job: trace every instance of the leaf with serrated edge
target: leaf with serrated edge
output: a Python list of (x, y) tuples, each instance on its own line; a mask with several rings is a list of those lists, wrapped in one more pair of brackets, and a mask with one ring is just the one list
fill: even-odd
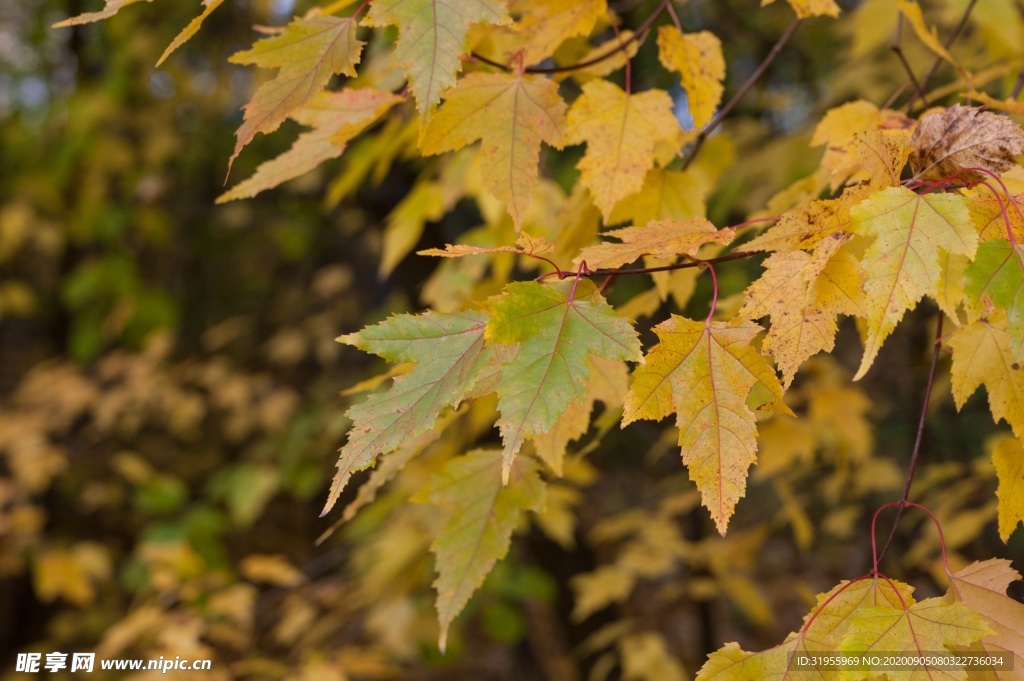
[(998, 310), (985, 321), (979, 321), (963, 327), (951, 334), (947, 342), (953, 351), (951, 375), (952, 381), (952, 392), (959, 410), (980, 385), (984, 385), (987, 391), (989, 407), (995, 421), (1006, 420), (1018, 438), (1024, 438), (1024, 371), (1012, 355), (1005, 315)]
[(473, 255), (504, 253), (539, 255), (549, 252), (554, 246), (541, 236), (534, 237), (523, 231), (516, 240), (515, 244), (510, 246), (484, 247), (465, 244), (446, 244), (444, 249), (435, 248), (418, 251), (417, 255), (450, 258), (455, 258)]
[(734, 239), (735, 231), (730, 228), (718, 229), (704, 217), (697, 217), (686, 221), (670, 220), (653, 221), (641, 227), (629, 227), (604, 233), (619, 240), (623, 243), (608, 242), (585, 248), (573, 262), (577, 265), (584, 260), (591, 269), (604, 268), (615, 268), (634, 261), (645, 255), (674, 259), (684, 255), (695, 256), (702, 245), (709, 243), (728, 244)]
[(203, 12), (192, 20), (175, 38), (168, 46), (159, 59), (156, 64), (157, 67), (178, 48), (193, 37), (201, 27), (204, 21), (222, 4), (224, 0), (204, 0), (205, 7)]
[[(787, 0), (788, 4), (793, 8), (798, 18), (803, 19), (820, 16), (838, 17), (840, 10), (839, 6), (832, 0)], [(775, 2), (775, 0), (761, 0), (762, 7)]]
[(438, 576), (434, 583), (437, 594), (436, 606), (441, 629), (439, 644), (441, 651), (445, 650), (449, 626), (498, 560), (504, 557), (509, 550), (511, 534), (518, 524), (522, 510), (541, 511), (545, 500), (545, 486), (538, 474), (536, 464), (529, 459), (521, 458), (511, 464), (504, 486), (502, 479), (502, 455), (497, 451), (475, 450), (448, 463), (418, 496), (437, 505), (450, 508), (449, 519), (431, 545), (436, 561)]
[(488, 342), (519, 346), (515, 358), (504, 366), (498, 387), (500, 416), (498, 423), (505, 445), (503, 453), (506, 472), (525, 439), (550, 431), (561, 413), (575, 400), (583, 400), (586, 396), (590, 369), (587, 360), (590, 355), (635, 362), (642, 359), (637, 333), (626, 319), (619, 317), (588, 280), (567, 280), (550, 285), (533, 282), (516, 282), (508, 285), (504, 293), (491, 299), (488, 304), (491, 314), (487, 329)]
[[(905, 607), (875, 607), (863, 609), (852, 615), (840, 648), (842, 652), (856, 655), (881, 653), (915, 655), (925, 655), (943, 651), (952, 646), (968, 646), (980, 640), (990, 632), (981, 616), (958, 602), (952, 603), (943, 598), (931, 598)], [(939, 678), (962, 681), (968, 677), (964, 669), (939, 668), (925, 664), (887, 670), (887, 676), (893, 681), (922, 681)], [(859, 678), (870, 678), (871, 672), (859, 674)]]
[[(1012, 437), (1004, 437), (998, 441), (993, 449), (993, 463), (999, 483), (996, 494), (998, 501), (998, 530), (1001, 538), (1005, 543), (1019, 524), (1024, 522), (1024, 445), (1019, 439)], [(1024, 621), (1021, 621), (1021, 631), (1024, 631)]]
[(324, 89), (334, 74), (354, 76), (364, 43), (356, 39), (356, 21), (349, 17), (342, 18), (315, 14), (293, 20), (280, 33), (256, 42), (251, 49), (234, 54), (228, 60), (233, 63), (280, 69), (275, 77), (258, 88), (251, 99), (244, 107), (244, 120), (236, 134), (236, 144), (231, 158), (232, 162), (257, 133), (267, 134), (276, 130), (291, 113), (303, 106)]
[(373, 0), (364, 23), (369, 26), (397, 25), (399, 34), (394, 53), (407, 76), (421, 116), (421, 125), (427, 121), (426, 115), (438, 104), (443, 92), (454, 84), (462, 65), (461, 61), (468, 49), (467, 34), (471, 24), (502, 24), (508, 21), (505, 5), (498, 0), (461, 0), (451, 3), (432, 0)]
[(916, 0), (897, 0), (900, 12), (909, 23), (919, 39), (938, 56), (949, 64), (963, 75), (967, 75), (966, 71), (956, 59), (952, 56), (940, 40), (934, 26), (930, 29), (925, 23), (923, 13)]
[(659, 28), (657, 41), (660, 61), (667, 68), (680, 74), (682, 87), (686, 90), (689, 108), (696, 128), (701, 129), (710, 121), (720, 102), (724, 87), (722, 83), (725, 76), (725, 64), (719, 39), (708, 31), (684, 34), (674, 27), (665, 25)]
[(982, 297), (987, 296), (998, 306), (1005, 309), (1010, 333), (1010, 345), (1013, 356), (1019, 362), (1024, 361), (1024, 247), (1002, 240), (991, 240), (980, 244), (975, 260), (965, 270), (965, 291), (971, 304), (978, 306)]
[(924, 295), (935, 295), (940, 284), (940, 250), (973, 257), (977, 247), (977, 235), (970, 221), (964, 199), (958, 195), (946, 194), (918, 195), (902, 187), (879, 191), (852, 209), (849, 231), (855, 234), (875, 238), (862, 260), (862, 273), (867, 301), (866, 335), (864, 356), (854, 380), (862, 378), (873, 362), (882, 344), (906, 312), (913, 309)]
[(568, 38), (590, 34), (598, 20), (606, 16), (608, 12), (606, 0), (540, 0), (525, 5), (528, 9), (516, 26), (516, 34), (524, 40), (521, 45), (523, 64), (532, 65), (552, 56), (553, 52)]
[(557, 85), (550, 79), (537, 76), (491, 73), (474, 73), (460, 79), (455, 87), (446, 93), (444, 103), (430, 119), (422, 134), (421, 151), (429, 155), (452, 151), (481, 140), (481, 171), (486, 189), (506, 205), (518, 230), (528, 210), (532, 193), (538, 179), (538, 164), (542, 141), (559, 149), (564, 145), (565, 117), (565, 104), (559, 95)]
[(371, 125), (402, 98), (395, 95), (367, 88), (330, 93), (320, 93), (305, 106), (291, 115), (294, 120), (313, 129), (298, 136), (289, 150), (259, 166), (254, 174), (217, 198), (217, 203), (250, 197), (308, 172), (327, 160), (339, 157), (345, 150), (347, 142)]
[(1012, 671), (1009, 664), (1004, 665), (1007, 671), (997, 671), (995, 675), (998, 679), (1013, 679), (1019, 681), (1024, 670), (1024, 605), (1009, 597), (1006, 592), (1009, 584), (1020, 579), (1020, 575), (1011, 567), (1010, 560), (991, 559), (985, 561), (975, 562), (952, 574), (947, 597), (962, 603), (973, 612), (980, 614), (995, 634), (982, 639), (979, 646), (990, 655), (1008, 650), (1013, 657)]
[(371, 396), (348, 411), (347, 415), (353, 422), (346, 445), (341, 449), (336, 473), (323, 514), (331, 509), (353, 473), (372, 466), (377, 456), (391, 452), (407, 439), (430, 430), (441, 410), (450, 405), (456, 406), (472, 389), (479, 374), (489, 361), (491, 352), (484, 347), (485, 316), (475, 312), (448, 314), (429, 312), (422, 315), (396, 315), (383, 322), (337, 340), (396, 362), (416, 362), (412, 370), (396, 378), (388, 391)]
[[(129, 5), (134, 4), (143, 0), (106, 0), (103, 9), (94, 12), (84, 13), (57, 23), (52, 26), (55, 28), (61, 28), (85, 24), (109, 18), (113, 16), (123, 8)], [(147, 2), (152, 2), (152, 0), (145, 0)]]
[(1009, 229), (1018, 243), (1024, 240), (1024, 194), (1007, 195), (997, 189), (996, 195), (986, 186), (981, 185), (966, 191), (963, 194), (968, 201), (968, 210), (982, 241), (998, 238), (1006, 239), (1008, 235), (1007, 220), (1009, 223)]
[(634, 370), (632, 385), (625, 401), (624, 426), (638, 419), (660, 420), (672, 412), (676, 413), (683, 461), (702, 495), (702, 503), (709, 509), (720, 533), (724, 534), (736, 504), (745, 493), (747, 470), (756, 459), (756, 426), (754, 414), (746, 404), (747, 396), (759, 382), (774, 395), (781, 410), (791, 414), (782, 403), (783, 390), (775, 373), (751, 344), (761, 327), (749, 321), (735, 320), (731, 323), (696, 321), (673, 315), (654, 329), (661, 341), (647, 354), (643, 365)]
[(762, 251), (786, 251), (796, 249), (813, 250), (817, 244), (830, 235), (842, 230), (848, 229), (851, 221), (850, 212), (851, 208), (874, 192), (868, 187), (863, 185), (847, 188), (838, 199), (817, 200), (784, 213), (778, 222), (759, 236), (743, 246), (744, 250)]
[(641, 189), (646, 172), (654, 165), (653, 156), (657, 141), (674, 144), (680, 129), (672, 110), (672, 100), (664, 90), (652, 90), (640, 93), (627, 93), (609, 81), (595, 80), (583, 85), (583, 93), (573, 104), (568, 117), (568, 142), (572, 144), (587, 143), (587, 150), (577, 167), (581, 172), (581, 181), (590, 191), (597, 206), (607, 219), (617, 202)]
[(741, 315), (754, 320), (769, 315), (772, 322), (762, 347), (774, 356), (784, 377), (783, 385), (789, 387), (801, 362), (821, 351), (832, 351), (837, 327), (838, 314), (855, 315), (863, 312), (863, 294), (856, 260), (840, 249), (850, 238), (848, 234), (837, 232), (821, 241), (812, 255), (800, 250), (776, 252), (763, 263), (767, 271), (746, 290)]
[(941, 179), (958, 176), (966, 180), (991, 180), (987, 173), (966, 169), (978, 168), (997, 174), (1007, 170), (1015, 165), (1015, 157), (1024, 151), (1024, 131), (1008, 117), (972, 107), (956, 105), (944, 111), (928, 115), (920, 121), (910, 141), (915, 150), (909, 159), (917, 177), (925, 179)]

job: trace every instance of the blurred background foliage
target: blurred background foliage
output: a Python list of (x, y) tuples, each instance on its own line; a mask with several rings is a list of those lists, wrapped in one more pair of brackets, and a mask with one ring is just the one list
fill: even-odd
[[(197, 12), (198, 3), (142, 3), (101, 24), (51, 31), (51, 23), (96, 8), (86, 0), (0, 0), (0, 661), (0, 678), (14, 678), (15, 653), (94, 650), (104, 657), (212, 658), (212, 679), (679, 679), (690, 678), (708, 652), (733, 639), (754, 650), (779, 642), (813, 603), (814, 594), (869, 569), (867, 525), (873, 507), (898, 496), (923, 390), (932, 310), (919, 310), (888, 344), (868, 380), (852, 386), (848, 378), (859, 354), (855, 328), (844, 328), (835, 357), (815, 360), (790, 394), (800, 420), (773, 419), (762, 426), (760, 462), (726, 538), (719, 537), (700, 508), (666, 424), (636, 424), (621, 432), (610, 414), (570, 452), (562, 479), (550, 485), (547, 511), (532, 518), (461, 618), (446, 657), (437, 652), (429, 544), (443, 510), (408, 500), (451, 454), (496, 441), (485, 400), (446, 418), (458, 426), (411, 441), (391, 457), (409, 463), (364, 476), (342, 498), (348, 522), (320, 545), (314, 542), (339, 516), (318, 519), (354, 395), (338, 393), (385, 368), (332, 340), (396, 311), (456, 307), (530, 272), (510, 256), (491, 268), (469, 261), (437, 263), (406, 254), (468, 234), (482, 243), (506, 242), (510, 225), (462, 197), (472, 193), (456, 160), (416, 158), (414, 131), (400, 120), (385, 123), (355, 142), (342, 160), (250, 201), (217, 206), (240, 113), (257, 75), (225, 60), (254, 41), (253, 25), (280, 25), (311, 3), (271, 0), (230, 1), (211, 16), (198, 36), (157, 69), (153, 65), (164, 47)], [(881, 104), (906, 79), (888, 50), (895, 9), (885, 0), (846, 3), (844, 19), (810, 21), (702, 156), (709, 215), (720, 226), (786, 204), (821, 157), (807, 142), (826, 109), (858, 96)], [(996, 536), (990, 417), (979, 395), (958, 415), (942, 385), (936, 388), (916, 497), (943, 519), (953, 563), (996, 555), (1024, 558), (1021, 532), (1005, 547)], [(685, 28), (714, 30), (725, 45), (730, 91), (744, 80), (792, 18), (784, 3), (762, 10), (746, 0), (693, 0), (678, 7)], [(1017, 2), (981, 2), (956, 49), (967, 65), (1011, 84), (1021, 64), (1024, 28)], [(535, 221), (596, 231), (595, 209), (562, 189), (574, 178), (578, 149), (547, 157), (548, 195)], [(931, 594), (946, 588), (934, 571), (938, 545), (930, 527), (911, 517), (897, 544), (889, 571)], [(652, 300), (644, 282), (621, 283), (611, 299), (648, 319), (708, 305), (703, 280), (694, 296)], [(258, 138), (235, 165), (232, 183), (287, 147), (297, 128), (288, 123), (282, 133)], [(666, 84), (650, 40), (634, 61), (634, 87)], [(949, 31), (967, 2), (931, 2), (929, 19)], [(758, 265), (722, 267), (723, 292), (741, 291)], [(627, 26), (639, 25), (653, 4), (645, 1), (618, 4)], [(920, 72), (931, 60), (911, 42), (905, 47)], [(956, 94), (955, 74), (944, 68), (936, 78)]]

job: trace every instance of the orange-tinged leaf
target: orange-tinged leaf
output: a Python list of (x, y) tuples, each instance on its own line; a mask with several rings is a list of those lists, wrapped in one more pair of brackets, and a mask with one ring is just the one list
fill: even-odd
[(1024, 438), (1024, 371), (1013, 356), (1010, 347), (1010, 338), (1005, 315), (998, 310), (985, 321), (978, 321), (957, 330), (949, 337), (948, 344), (953, 350), (952, 369), (952, 390), (958, 409), (962, 408), (966, 401), (980, 385), (984, 385), (987, 391), (989, 407), (995, 421), (1006, 419), (1017, 438)]
[[(998, 501), (998, 530), (1003, 541), (1007, 542), (1019, 523), (1024, 523), (1024, 446), (1019, 438), (1005, 437), (998, 441), (993, 450), (993, 462), (999, 482), (996, 494)], [(1024, 631), (1024, 621), (1021, 621), (1021, 631)], [(1020, 607), (1024, 612), (1024, 606)]]
[(1009, 222), (1009, 231), (1018, 243), (1024, 241), (1024, 194), (1003, 194), (997, 186), (995, 195), (990, 189), (984, 186), (978, 186), (963, 193), (968, 202), (968, 208), (972, 219), (982, 241), (998, 238), (1006, 240), (1008, 233), (1007, 222)]
[(656, 142), (676, 144), (680, 129), (675, 117), (671, 98), (663, 90), (652, 90), (637, 94), (627, 93), (609, 81), (595, 80), (583, 85), (583, 93), (573, 104), (568, 117), (568, 142), (572, 144), (587, 143), (585, 155), (577, 165), (582, 174), (580, 181), (589, 189), (597, 206), (607, 219), (617, 202), (641, 189), (647, 171), (654, 166), (653, 156)]
[[(923, 655), (944, 651), (953, 646), (968, 646), (979, 641), (990, 632), (985, 619), (959, 602), (950, 602), (943, 598), (932, 598), (904, 607), (873, 607), (860, 610), (850, 617), (849, 627), (840, 647), (841, 652), (861, 654), (888, 653), (892, 654)], [(888, 670), (885, 674), (893, 681), (922, 681), (938, 678), (962, 680), (967, 678), (966, 671), (923, 664)], [(861, 678), (869, 678), (871, 671), (861, 674)]]
[(353, 422), (347, 442), (341, 450), (324, 515), (331, 509), (353, 473), (371, 466), (379, 455), (394, 451), (403, 441), (430, 430), (441, 410), (450, 405), (458, 405), (472, 390), (478, 376), (490, 359), (491, 352), (484, 347), (485, 316), (475, 312), (445, 314), (429, 312), (420, 316), (396, 315), (381, 323), (337, 339), (395, 362), (415, 362), (416, 366), (409, 372), (396, 378), (388, 391), (371, 396), (348, 411), (347, 415)]
[(831, 352), (838, 327), (837, 316), (862, 314), (864, 303), (857, 261), (840, 248), (850, 239), (848, 234), (837, 231), (819, 243), (812, 255), (800, 250), (776, 252), (763, 263), (767, 271), (746, 290), (741, 315), (754, 320), (769, 315), (772, 322), (762, 347), (775, 357), (784, 378), (783, 385), (788, 387), (802, 361), (823, 350)]
[(1006, 590), (1009, 584), (1020, 579), (1020, 575), (1011, 567), (1010, 560), (991, 559), (973, 563), (950, 575), (951, 583), (947, 596), (963, 604), (972, 611), (981, 615), (995, 635), (984, 638), (980, 645), (988, 654), (1007, 650), (1013, 655), (1013, 671), (998, 671), (995, 676), (1000, 679), (1020, 679), (1024, 666), (1024, 605), (1006, 595)]
[(391, 25), (398, 27), (399, 35), (395, 50), (396, 58), (409, 79), (409, 85), (421, 114), (421, 125), (426, 122), (428, 113), (436, 106), (445, 90), (455, 84), (457, 75), (461, 70), (461, 59), (468, 50), (467, 35), (471, 24), (500, 24), (508, 21), (507, 11), (503, 2), (496, 0), (462, 0), (452, 3), (429, 0), (374, 0), (365, 21), (365, 25), (381, 27)]
[(436, 606), (441, 629), (439, 647), (444, 652), (449, 626), (498, 560), (508, 552), (511, 537), (523, 510), (541, 511), (545, 501), (545, 485), (539, 476), (535, 462), (522, 457), (511, 464), (505, 485), (502, 481), (502, 457), (499, 451), (475, 450), (448, 463), (420, 494), (424, 500), (450, 509), (450, 517), (430, 547), (436, 557), (437, 578), (434, 583), (437, 594)]
[(327, 160), (340, 157), (349, 141), (376, 121), (401, 98), (390, 93), (365, 88), (361, 89), (347, 89), (340, 92), (320, 93), (302, 108), (292, 113), (291, 118), (313, 129), (301, 134), (286, 152), (260, 165), (254, 174), (217, 198), (217, 203), (250, 197), (306, 173)]
[(927, 179), (941, 179), (958, 176), (966, 180), (991, 180), (986, 173), (970, 169), (977, 168), (998, 174), (1014, 166), (1016, 156), (1024, 151), (1024, 131), (1008, 117), (973, 107), (967, 107), (958, 104), (944, 111), (926, 116), (919, 123), (910, 141), (915, 150), (909, 158), (916, 177)]
[(854, 380), (861, 378), (871, 366), (882, 344), (908, 309), (912, 310), (924, 295), (936, 295), (940, 282), (940, 251), (973, 257), (977, 247), (977, 235), (969, 219), (965, 200), (958, 195), (946, 194), (918, 195), (902, 187), (895, 187), (878, 192), (850, 210), (852, 221), (848, 228), (851, 233), (874, 238), (862, 262), (862, 273), (867, 300), (866, 335), (864, 357)]
[(526, 439), (549, 431), (574, 400), (585, 401), (590, 373), (589, 356), (638, 362), (642, 357), (637, 333), (626, 319), (617, 316), (589, 281), (566, 280), (550, 285), (533, 282), (516, 282), (508, 285), (504, 293), (489, 300), (491, 318), (486, 328), (489, 342), (517, 346), (515, 358), (503, 366), (498, 388), (500, 417), (498, 423), (505, 445), (503, 453), (506, 474), (516, 454)]
[(447, 244), (443, 250), (435, 248), (418, 251), (417, 255), (453, 258), (475, 255), (501, 253), (530, 254), (543, 254), (549, 252), (554, 246), (541, 236), (534, 237), (525, 232), (521, 232), (514, 245), (508, 246), (486, 247), (463, 244)]
[(674, 259), (684, 255), (695, 256), (702, 245), (709, 243), (728, 244), (734, 239), (735, 231), (730, 228), (718, 229), (702, 216), (685, 221), (663, 220), (651, 222), (641, 227), (629, 227), (605, 233), (619, 240), (623, 243), (608, 242), (584, 248), (574, 261), (577, 265), (584, 260), (591, 269), (604, 268), (616, 268), (632, 262), (645, 255)]
[(232, 162), (256, 134), (273, 132), (294, 111), (303, 106), (324, 89), (334, 74), (356, 75), (355, 66), (359, 63), (363, 42), (356, 39), (357, 22), (349, 17), (340, 18), (313, 13), (293, 21), (280, 33), (256, 42), (251, 49), (232, 55), (229, 59), (232, 63), (254, 65), (264, 68), (279, 68), (277, 75), (257, 88), (250, 102), (244, 106), (244, 120), (236, 135), (237, 139), (232, 158)]
[(643, 364), (634, 371), (632, 385), (626, 397), (623, 426), (639, 419), (660, 420), (671, 413), (676, 412), (683, 461), (702, 495), (702, 502), (709, 510), (720, 532), (724, 534), (736, 504), (745, 493), (747, 470), (756, 459), (756, 426), (754, 414), (746, 403), (748, 394), (759, 382), (774, 395), (782, 410), (789, 412), (781, 402), (783, 390), (775, 373), (751, 344), (761, 327), (749, 321), (737, 320), (731, 323), (696, 321), (674, 315), (654, 328), (661, 341), (647, 355)]
[(482, 139), (481, 170), (486, 188), (507, 206), (517, 230), (525, 217), (538, 176), (538, 163), (542, 141), (559, 149), (564, 145), (565, 117), (565, 104), (559, 95), (557, 85), (550, 79), (537, 76), (493, 73), (473, 73), (459, 80), (456, 86), (445, 94), (444, 104), (430, 119), (422, 135), (421, 150), (424, 154), (437, 154), (458, 149)]
[(848, 230), (851, 222), (850, 209), (872, 193), (871, 189), (864, 185), (857, 185), (846, 189), (838, 199), (816, 200), (784, 213), (779, 221), (759, 236), (743, 246), (745, 250), (782, 251), (797, 249), (812, 250), (825, 238), (842, 230)]
[(571, 37), (588, 35), (593, 29), (598, 21), (606, 16), (608, 12), (606, 0), (536, 0), (527, 5), (528, 10), (516, 26), (516, 33), (523, 41), (520, 47), (524, 65), (532, 65), (550, 57), (558, 46)]
[(701, 129), (711, 120), (720, 102), (724, 87), (722, 83), (725, 76), (725, 63), (719, 39), (708, 31), (684, 34), (673, 26), (665, 25), (660, 28), (658, 34), (659, 59), (665, 67), (680, 74), (682, 87), (686, 90), (689, 107), (696, 129)]
[(204, 9), (202, 13), (191, 21), (175, 38), (167, 47), (157, 62), (156, 66), (160, 66), (164, 60), (178, 48), (193, 37), (201, 27), (203, 22), (222, 4), (224, 0), (203, 0)]
[[(832, 0), (786, 0), (796, 13), (798, 18), (803, 19), (818, 16), (838, 17), (840, 10), (839, 6)], [(776, 0), (762, 0), (760, 5), (765, 6), (774, 2)]]
[(970, 302), (977, 307), (984, 296), (996, 305), (1005, 310), (1010, 333), (1010, 343), (1011, 353), (1018, 362), (1024, 361), (1024, 247), (1007, 241), (994, 239), (982, 243), (975, 259), (965, 270), (965, 291)]
[[(144, 0), (106, 0), (105, 1), (104, 7), (100, 10), (79, 15), (54, 24), (53, 28), (61, 28), (79, 25), (93, 22), (109, 18), (113, 16), (124, 7)], [(152, 2), (152, 0), (145, 0), (147, 2)]]

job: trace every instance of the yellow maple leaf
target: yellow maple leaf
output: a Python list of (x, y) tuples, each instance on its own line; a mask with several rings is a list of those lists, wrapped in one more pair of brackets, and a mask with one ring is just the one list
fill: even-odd
[(815, 200), (786, 212), (781, 216), (780, 220), (762, 234), (743, 246), (746, 250), (769, 251), (784, 251), (796, 249), (812, 250), (825, 238), (842, 230), (848, 230), (851, 222), (850, 209), (872, 193), (872, 189), (864, 185), (856, 185), (846, 189), (841, 196), (835, 199)]
[(357, 22), (350, 17), (342, 18), (312, 13), (291, 22), (280, 33), (256, 42), (251, 49), (236, 53), (228, 59), (232, 63), (279, 69), (276, 76), (259, 87), (244, 108), (244, 119), (236, 134), (236, 144), (231, 158), (232, 162), (256, 134), (273, 132), (293, 112), (306, 104), (326, 87), (332, 76), (339, 73), (350, 76), (356, 76), (355, 67), (359, 62), (364, 43), (356, 38)]
[(1019, 438), (1005, 437), (999, 440), (993, 449), (993, 462), (999, 482), (996, 494), (998, 501), (998, 527), (1000, 536), (1006, 543), (1019, 523), (1024, 523), (1024, 446)]
[(300, 135), (289, 150), (259, 166), (253, 175), (217, 198), (217, 204), (241, 198), (248, 198), (307, 172), (330, 159), (340, 157), (349, 141), (376, 121), (401, 98), (392, 94), (368, 88), (362, 88), (330, 93), (321, 92), (305, 106), (290, 115), (294, 120), (313, 129)]
[(528, 209), (533, 188), (537, 184), (539, 155), (542, 141), (559, 149), (564, 145), (565, 117), (565, 104), (559, 95), (557, 85), (550, 79), (537, 76), (496, 73), (474, 73), (463, 78), (445, 94), (444, 103), (429, 121), (422, 134), (421, 151), (425, 154), (437, 154), (458, 149), (482, 139), (481, 166), (485, 187), (497, 198), (505, 203), (518, 231)]
[(516, 25), (517, 33), (523, 41), (520, 46), (524, 65), (531, 65), (550, 57), (558, 46), (569, 38), (588, 35), (594, 28), (598, 20), (607, 16), (608, 12), (606, 0), (539, 0), (529, 4), (526, 12)]
[(745, 320), (735, 320), (731, 323), (696, 321), (674, 315), (654, 328), (661, 341), (647, 355), (644, 363), (634, 371), (632, 385), (626, 396), (623, 426), (639, 419), (659, 420), (672, 412), (676, 413), (683, 460), (720, 532), (724, 534), (736, 504), (745, 493), (747, 469), (756, 459), (756, 427), (754, 414), (745, 402), (748, 395), (758, 382), (771, 391), (783, 413), (791, 413), (781, 402), (783, 390), (775, 373), (751, 344), (762, 327)]
[(690, 110), (696, 129), (702, 129), (712, 118), (720, 102), (724, 89), (722, 82), (725, 76), (725, 63), (719, 39), (708, 31), (684, 34), (673, 26), (666, 25), (659, 28), (658, 37), (659, 59), (666, 68), (680, 73), (682, 87), (686, 90)]
[(998, 309), (985, 321), (978, 321), (957, 330), (949, 337), (948, 344), (953, 350), (952, 371), (952, 392), (959, 410), (980, 385), (984, 385), (988, 393), (989, 407), (995, 421), (1007, 420), (1017, 438), (1024, 438), (1024, 374), (1019, 363), (1013, 358), (1005, 313)]
[(947, 62), (961, 74), (967, 76), (967, 72), (963, 67), (948, 51), (939, 39), (936, 29), (926, 25), (921, 8), (915, 0), (897, 0), (897, 4), (901, 13), (908, 21), (919, 39), (938, 56)]
[(678, 171), (655, 167), (648, 171), (639, 191), (624, 198), (617, 203), (609, 218), (609, 222), (613, 224), (624, 222), (643, 225), (651, 221), (664, 219), (683, 220), (705, 215), (706, 211), (705, 199), (708, 189), (707, 183), (690, 171)]
[(982, 241), (1007, 238), (1007, 219), (1010, 225), (1010, 231), (1018, 243), (1024, 242), (1024, 194), (1014, 194), (1008, 195), (996, 188), (996, 195), (988, 186), (977, 186), (962, 193), (968, 201), (969, 213)]
[[(832, 0), (786, 0), (796, 13), (798, 18), (804, 19), (817, 16), (823, 16), (838, 17), (840, 10), (839, 6)], [(761, 5), (765, 6), (774, 2), (776, 0), (762, 0)]]
[(204, 0), (204, 11), (198, 16), (193, 19), (175, 38), (168, 46), (155, 65), (159, 67), (163, 61), (179, 47), (192, 38), (198, 31), (201, 27), (203, 22), (222, 4), (224, 0)]
[(977, 247), (977, 235), (970, 221), (965, 200), (960, 196), (949, 194), (918, 195), (902, 187), (895, 187), (878, 192), (851, 209), (850, 233), (874, 238), (861, 264), (867, 303), (865, 352), (859, 369), (853, 380), (861, 378), (869, 369), (886, 337), (890, 334), (905, 312), (914, 308), (919, 300), (926, 295), (936, 295), (940, 282), (940, 251), (962, 254), (973, 257)]
[(675, 259), (682, 255), (694, 256), (704, 243), (729, 244), (735, 236), (735, 230), (728, 228), (718, 229), (705, 218), (697, 217), (686, 221), (662, 220), (651, 222), (641, 227), (633, 226), (605, 233), (619, 240), (623, 243), (604, 243), (583, 249), (574, 262), (578, 264), (584, 260), (591, 269), (604, 268), (615, 268), (634, 261), (645, 255), (652, 255), (660, 258)]
[(508, 21), (506, 7), (498, 0), (462, 0), (457, 3), (434, 2), (430, 0), (374, 0), (365, 21), (366, 25), (381, 27), (391, 25), (398, 27), (399, 35), (395, 48), (395, 56), (409, 79), (409, 87), (415, 98), (422, 124), (441, 98), (443, 92), (454, 84), (462, 65), (461, 60), (468, 48), (467, 35), (471, 24), (502, 24)]
[(641, 189), (646, 172), (652, 167), (655, 144), (659, 141), (677, 144), (680, 129), (673, 112), (672, 100), (664, 90), (652, 90), (637, 94), (627, 93), (614, 84), (605, 80), (594, 80), (583, 85), (583, 93), (573, 104), (568, 116), (568, 140), (569, 144), (588, 143), (585, 155), (577, 166), (582, 173), (580, 181), (589, 189), (597, 205), (607, 220), (617, 202)]
[[(143, 0), (105, 0), (104, 7), (100, 10), (93, 12), (84, 13), (57, 23), (52, 26), (55, 28), (61, 28), (85, 24), (109, 18), (113, 16), (123, 8), (129, 5), (134, 4)], [(145, 0), (143, 1), (152, 2), (152, 0)]]
[(1001, 559), (992, 559), (984, 561), (975, 562), (950, 575), (950, 586), (946, 597), (963, 604), (972, 611), (981, 615), (995, 634), (986, 637), (977, 645), (984, 652), (991, 654), (1010, 653), (1012, 664), (1005, 664), (1003, 670), (997, 670), (993, 678), (1004, 679), (1020, 679), (1020, 674), (1024, 667), (1024, 605), (1007, 595), (1007, 588), (1009, 584), (1020, 579), (1020, 575), (1011, 567), (1010, 561)]
[(863, 297), (857, 260), (840, 249), (851, 238), (848, 234), (837, 232), (824, 239), (816, 248), (813, 255), (800, 250), (775, 253), (764, 262), (765, 273), (746, 290), (741, 315), (753, 319), (771, 316), (771, 325), (762, 347), (775, 357), (784, 377), (783, 385), (789, 387), (801, 362), (822, 350), (829, 351), (833, 349), (838, 314), (855, 315), (863, 313)]

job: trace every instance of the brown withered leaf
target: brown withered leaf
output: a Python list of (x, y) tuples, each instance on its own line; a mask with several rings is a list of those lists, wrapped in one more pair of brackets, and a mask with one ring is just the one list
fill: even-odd
[(1024, 129), (1005, 116), (962, 105), (955, 105), (945, 111), (927, 116), (921, 120), (910, 141), (914, 150), (909, 159), (916, 177), (923, 179), (940, 179), (959, 175), (964, 179), (984, 179), (986, 174), (976, 171), (964, 171), (968, 168), (980, 168), (997, 174), (1013, 167), (1015, 156), (1024, 152)]

